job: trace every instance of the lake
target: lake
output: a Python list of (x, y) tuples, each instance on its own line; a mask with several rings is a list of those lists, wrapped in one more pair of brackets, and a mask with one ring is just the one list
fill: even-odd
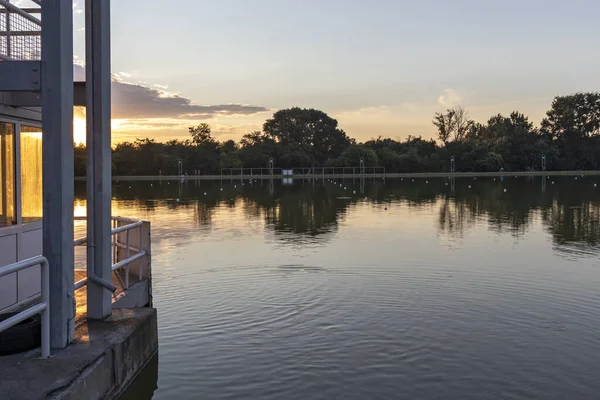
[[(539, 178), (378, 179), (278, 181), (125, 181), (113, 183), (113, 215), (129, 216), (152, 221), (154, 306), (159, 310), (159, 354), (122, 399), (438, 399), (442, 398), (465, 399), (597, 399), (600, 389), (597, 369), (600, 358), (600, 186), (600, 176)], [(85, 184), (76, 183), (76, 213), (84, 207)]]

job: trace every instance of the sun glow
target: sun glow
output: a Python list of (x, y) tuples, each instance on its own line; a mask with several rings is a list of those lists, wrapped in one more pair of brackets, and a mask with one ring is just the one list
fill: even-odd
[(76, 145), (82, 144), (86, 144), (86, 123), (85, 119), (75, 117), (73, 123), (73, 140)]

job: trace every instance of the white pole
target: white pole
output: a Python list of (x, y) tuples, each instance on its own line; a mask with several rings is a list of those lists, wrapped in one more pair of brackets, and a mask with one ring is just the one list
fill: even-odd
[(74, 165), (73, 132), (73, 13), (72, 0), (44, 0), (41, 12), (44, 23), (42, 32), (41, 83), (43, 146), (43, 253), (51, 266), (49, 279), (50, 283), (50, 320), (51, 346), (55, 348), (65, 348), (74, 338), (75, 301), (74, 296), (74, 231), (73, 221), (74, 205)]
[(94, 274), (99, 280), (88, 280), (87, 315), (89, 319), (103, 319), (111, 315), (112, 310), (111, 293), (105, 286), (97, 283), (103, 281), (111, 283), (112, 270), (111, 251), (111, 103), (111, 80), (110, 35), (110, 0), (86, 0), (85, 8), (86, 16), (86, 83), (87, 101), (86, 108), (88, 144), (88, 154), (92, 153), (92, 167), (89, 173), (93, 176), (91, 185), (88, 181), (88, 201), (92, 200), (92, 205), (88, 209), (88, 224), (93, 233), (88, 231), (88, 238), (93, 237), (93, 261), (88, 268), (88, 278)]

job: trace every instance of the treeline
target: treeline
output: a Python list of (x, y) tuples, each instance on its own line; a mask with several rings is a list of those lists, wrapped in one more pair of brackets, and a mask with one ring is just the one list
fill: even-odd
[[(173, 140), (163, 143), (148, 138), (117, 144), (113, 150), (113, 175), (175, 175), (179, 173), (219, 174), (222, 168), (267, 168), (269, 159), (273, 158), (276, 167), (350, 166), (357, 167), (363, 157), (366, 166), (383, 166), (387, 172), (445, 172), (450, 170), (450, 158), (454, 155), (456, 171), (474, 171), (483, 172), (541, 170), (543, 154), (547, 170), (595, 170), (600, 168), (600, 93), (593, 92), (556, 97), (541, 124), (538, 128), (524, 115), (516, 111), (507, 116), (494, 115), (484, 124), (473, 122), (463, 108), (457, 107), (434, 115), (433, 122), (438, 132), (438, 140), (409, 136), (403, 141), (380, 137), (359, 143), (339, 128), (336, 120), (319, 110), (294, 108), (277, 111), (264, 125), (263, 130), (245, 134), (239, 142), (231, 140), (220, 142), (211, 136), (210, 126), (204, 123), (189, 129), (190, 138), (185, 140)], [(85, 148), (79, 145), (76, 149), (75, 167), (77, 175), (85, 175)]]

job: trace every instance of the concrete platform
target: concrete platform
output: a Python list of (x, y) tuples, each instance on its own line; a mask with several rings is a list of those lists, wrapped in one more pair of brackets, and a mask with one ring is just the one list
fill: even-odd
[(53, 351), (54, 357), (47, 360), (38, 360), (39, 350), (11, 356), (0, 357), (0, 400), (83, 399), (90, 400), (103, 399), (112, 400), (119, 396), (157, 353), (158, 349), (157, 318), (156, 310), (152, 308), (136, 308), (134, 309), (114, 309), (111, 317), (105, 321), (94, 321), (84, 322), (76, 328), (76, 341), (64, 350)]

